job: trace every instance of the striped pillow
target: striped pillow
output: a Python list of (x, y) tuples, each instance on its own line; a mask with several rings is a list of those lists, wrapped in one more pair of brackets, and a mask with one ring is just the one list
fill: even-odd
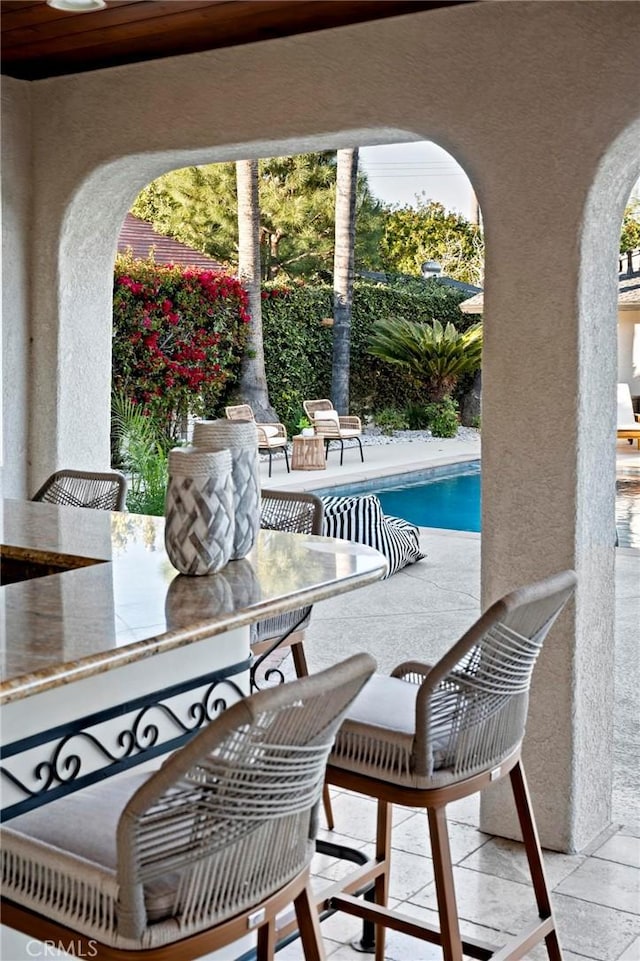
[(327, 536), (345, 539), (368, 545), (378, 550), (387, 558), (389, 565), (387, 577), (409, 564), (422, 559), (426, 556), (420, 551), (418, 528), (404, 519), (384, 515), (380, 501), (374, 494), (348, 497), (325, 496), (321, 497), (324, 510), (323, 533)]

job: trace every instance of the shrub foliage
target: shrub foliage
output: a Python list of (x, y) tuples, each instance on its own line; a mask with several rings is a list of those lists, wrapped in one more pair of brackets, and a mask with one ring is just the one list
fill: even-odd
[[(114, 292), (113, 393), (139, 406), (159, 427), (159, 439), (176, 439), (186, 415), (220, 417), (224, 404), (239, 397), (237, 386), (249, 319), (246, 293), (235, 278), (216, 272), (164, 266), (119, 255), (116, 263)], [(364, 416), (390, 409), (401, 411), (430, 400), (410, 372), (369, 354), (368, 345), (374, 325), (380, 321), (397, 320), (453, 322), (460, 331), (474, 321), (458, 309), (464, 294), (433, 281), (390, 279), (384, 284), (361, 280), (355, 284), (352, 316), (350, 410)], [(303, 399), (331, 396), (333, 291), (330, 285), (270, 286), (263, 288), (262, 303), (265, 363), (271, 403), (291, 434), (298, 432), (303, 416)]]
[(217, 408), (224, 394), (237, 379), (249, 321), (246, 292), (235, 277), (213, 271), (160, 265), (122, 255), (116, 259), (113, 307), (113, 350), (112, 387), (116, 393), (139, 405), (159, 423), (169, 437), (176, 435), (188, 414), (200, 415)]
[[(302, 402), (305, 398), (330, 397), (332, 350), (332, 288), (327, 286), (303, 286), (292, 289), (270, 288), (263, 292), (263, 325), (266, 370), (271, 403), (290, 431), (297, 431), (297, 425), (303, 413)], [(467, 295), (433, 282), (382, 284), (360, 281), (355, 284), (352, 315), (351, 350), (350, 411), (362, 415), (372, 414), (385, 408), (402, 409), (413, 403), (423, 403), (428, 399), (410, 372), (371, 355), (368, 351), (369, 337), (376, 321), (397, 319), (431, 322), (436, 318), (445, 323), (453, 322), (459, 330), (469, 326), (472, 321), (461, 312), (458, 305)]]

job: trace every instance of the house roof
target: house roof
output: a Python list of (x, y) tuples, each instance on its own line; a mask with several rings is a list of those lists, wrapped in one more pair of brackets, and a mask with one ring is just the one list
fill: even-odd
[[(619, 279), (619, 287), (618, 310), (636, 310), (640, 308), (640, 271), (635, 271), (634, 273), (621, 275)], [(459, 307), (462, 312), (468, 314), (483, 314), (483, 291), (476, 294), (472, 297), (460, 303)]]
[(375, 271), (361, 270), (357, 272), (357, 277), (375, 282), (384, 284), (392, 282), (394, 280), (402, 280), (414, 282), (423, 280), (425, 284), (432, 280), (443, 286), (447, 286), (455, 289), (462, 293), (470, 293), (481, 292), (481, 288), (464, 282), (459, 281), (445, 275), (436, 275), (428, 278), (421, 275), (413, 275), (389, 273), (381, 271)]
[(640, 308), (640, 271), (637, 271), (632, 274), (628, 274), (620, 277), (618, 307), (620, 309), (636, 309)]
[(149, 223), (128, 213), (118, 238), (117, 249), (121, 254), (130, 250), (134, 258), (144, 260), (152, 256), (156, 264), (173, 264), (183, 266), (194, 266), (202, 268), (220, 270), (225, 269), (224, 265), (210, 257), (170, 237), (157, 233)]

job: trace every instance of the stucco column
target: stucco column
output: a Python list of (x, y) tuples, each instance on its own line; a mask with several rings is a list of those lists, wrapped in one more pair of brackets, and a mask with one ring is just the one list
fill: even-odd
[[(616, 361), (616, 276), (606, 268), (618, 227), (602, 219), (600, 233), (591, 244), (582, 226), (582, 251), (571, 230), (584, 214), (578, 197), (558, 196), (549, 188), (524, 210), (518, 209), (523, 196), (496, 206), (504, 215), (487, 229), (487, 267), (484, 316), (483, 423), (482, 597), (485, 606), (511, 587), (569, 567), (579, 575), (576, 595), (552, 630), (535, 669), (524, 749), (524, 761), (543, 847), (565, 851), (580, 850), (609, 824), (612, 770), (614, 618), (614, 521), (615, 465), (614, 392)], [(520, 837), (510, 792), (504, 782), (482, 795), (481, 826), (484, 831), (514, 838)], [(526, 220), (527, 236), (518, 230)]]

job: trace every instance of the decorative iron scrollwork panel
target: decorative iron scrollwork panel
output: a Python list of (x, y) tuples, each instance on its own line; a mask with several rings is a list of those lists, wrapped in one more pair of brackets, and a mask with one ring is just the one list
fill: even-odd
[(0, 769), (4, 799), (3, 819), (10, 818), (174, 749), (187, 741), (202, 727), (213, 720), (231, 704), (245, 696), (245, 692), (233, 677), (249, 669), (247, 661), (220, 672), (197, 678), (106, 709), (6, 746)]

